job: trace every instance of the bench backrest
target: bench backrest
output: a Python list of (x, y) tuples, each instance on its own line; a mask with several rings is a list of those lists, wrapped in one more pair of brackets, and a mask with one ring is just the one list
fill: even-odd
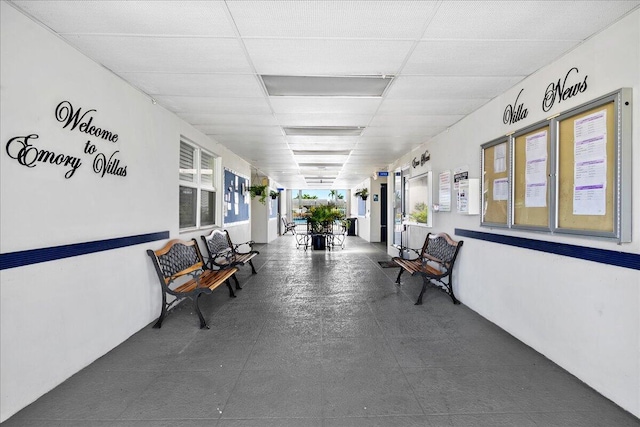
[(203, 259), (195, 239), (188, 241), (184, 241), (177, 239), (172, 239), (162, 248), (155, 251), (147, 250), (147, 254), (151, 257), (160, 281), (167, 284), (177, 278), (195, 271), (203, 269), (204, 265)]
[(429, 233), (426, 238), (422, 250), (421, 257), (444, 262), (447, 267), (451, 267), (455, 261), (459, 250), (463, 243), (463, 241), (454, 241), (448, 234), (444, 233), (435, 234)]
[(202, 237), (207, 247), (210, 256), (230, 251), (233, 252), (233, 245), (228, 234), (226, 230), (219, 229), (215, 229), (207, 236)]

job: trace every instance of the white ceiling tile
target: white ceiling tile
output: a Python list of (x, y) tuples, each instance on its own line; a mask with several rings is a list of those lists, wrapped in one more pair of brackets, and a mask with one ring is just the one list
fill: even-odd
[(244, 135), (253, 136), (257, 135), (270, 136), (280, 136), (284, 135), (280, 126), (247, 126), (227, 125), (193, 125), (199, 130), (208, 135)]
[(356, 98), (329, 98), (315, 97), (311, 98), (305, 97), (271, 97), (270, 102), (274, 112), (278, 114), (374, 114), (377, 110), (381, 102), (380, 98), (366, 98), (362, 99)]
[(425, 24), (433, 13), (438, 2), (434, 1), (265, 1), (243, 1), (228, 1), (227, 3), (242, 37), (314, 37), (337, 38), (401, 38), (415, 39), (421, 37)]
[(227, 125), (250, 126), (274, 126), (278, 123), (272, 115), (226, 114), (185, 114), (181, 113), (177, 115), (193, 125), (218, 125), (222, 126)]
[(276, 116), (280, 124), (284, 126), (293, 127), (317, 126), (321, 127), (326, 126), (356, 126), (365, 127), (373, 117), (373, 115), (357, 115), (335, 114), (277, 114)]
[(444, 99), (493, 98), (509, 89), (522, 80), (526, 76), (510, 76), (506, 77), (490, 76), (470, 76), (399, 76), (389, 91), (387, 97), (391, 99)]
[(230, 145), (243, 145), (250, 146), (255, 145), (278, 146), (284, 148), (288, 148), (286, 140), (283, 136), (272, 136), (250, 135), (240, 134), (242, 135), (216, 135), (215, 138), (221, 143)]
[(424, 127), (436, 127), (449, 126), (463, 118), (463, 115), (377, 115), (369, 125), (374, 127), (395, 126)]
[(416, 142), (421, 143), (426, 141), (430, 137), (434, 136), (443, 131), (446, 130), (446, 126), (434, 127), (425, 128), (425, 127), (390, 126), (385, 126), (383, 127), (367, 127), (363, 133), (363, 136), (368, 137), (412, 137), (416, 138)]
[(546, 41), (464, 40), (435, 40), (420, 42), (409, 59), (403, 71), (405, 75), (413, 74), (467, 76), (522, 76), (531, 74), (544, 65), (552, 62), (575, 45), (575, 41), (564, 41), (560, 40)]
[(192, 96), (231, 98), (263, 98), (265, 94), (258, 81), (257, 76), (246, 74), (228, 74), (180, 73), (156, 73), (152, 72), (140, 73), (120, 72), (119, 75), (133, 85), (151, 95)]
[(388, 75), (397, 73), (414, 42), (403, 41), (387, 41), (319, 39), (248, 39), (244, 41), (252, 62), (259, 74), (284, 75)]
[(459, 114), (466, 115), (476, 110), (490, 100), (490, 98), (478, 98), (474, 99), (385, 99), (382, 103), (378, 112), (379, 115), (397, 115), (406, 114), (410, 115), (431, 114)]
[(235, 39), (228, 38), (182, 37), (147, 37), (125, 36), (87, 35), (69, 35), (64, 37), (82, 52), (116, 72), (179, 72), (183, 73), (224, 72), (248, 73), (252, 71), (247, 61), (240, 43)]
[(634, 1), (507, 1), (493, 0), (495, 1), (446, 1), (441, 3), (423, 38), (459, 39), (545, 40), (581, 40), (611, 24), (621, 16), (636, 7), (640, 2)]
[(158, 103), (177, 113), (221, 114), (246, 114), (250, 115), (261, 114), (271, 114), (271, 110), (267, 102), (264, 98), (228, 98), (206, 97), (170, 96), (155, 95), (154, 97)]
[(12, 2), (58, 33), (166, 35), (201, 35), (223, 37), (234, 37), (235, 31), (225, 11), (224, 2), (220, 1), (64, 1), (19, 1)]

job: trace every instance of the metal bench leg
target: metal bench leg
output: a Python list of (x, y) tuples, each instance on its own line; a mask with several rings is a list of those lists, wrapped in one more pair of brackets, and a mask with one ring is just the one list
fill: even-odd
[(243, 288), (241, 288), (238, 280), (236, 274), (235, 274), (232, 276), (235, 282), (236, 286), (236, 290), (240, 290)]
[(165, 292), (162, 292), (162, 306), (161, 313), (158, 319), (154, 325), (153, 324), (153, 328), (161, 328), (162, 323), (165, 316), (166, 316), (167, 310), (166, 305), (167, 307), (166, 300), (166, 296)]
[(449, 283), (447, 284), (446, 285), (448, 292), (449, 295), (452, 300), (453, 304), (457, 305), (461, 304), (460, 303), (459, 299), (458, 301), (454, 294), (451, 279), (451, 277), (449, 277)]
[(252, 260), (249, 260), (248, 262), (251, 267), (252, 271), (252, 274), (257, 274), (257, 273), (252, 262)]
[(209, 329), (209, 326), (207, 325), (205, 320), (199, 308), (198, 301), (201, 294), (200, 292), (199, 294), (194, 297), (193, 300), (194, 305), (194, 309), (198, 315), (200, 322), (200, 329)]
[(226, 279), (225, 282), (230, 292), (230, 297), (231, 297), (235, 298), (236, 296), (231, 285), (230, 279)]
[(404, 268), (400, 267), (400, 270), (398, 274), (397, 278), (395, 282), (398, 284), (402, 283), (400, 282), (400, 278), (403, 272), (404, 272)]
[(416, 302), (415, 305), (422, 305), (422, 299), (425, 292), (428, 284), (429, 284), (429, 282), (427, 278), (423, 277), (423, 284), (422, 289)]

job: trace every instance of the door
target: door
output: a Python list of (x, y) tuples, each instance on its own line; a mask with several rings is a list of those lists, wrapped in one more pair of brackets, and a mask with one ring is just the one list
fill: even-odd
[(381, 218), (380, 223), (380, 237), (381, 235), (380, 242), (387, 242), (387, 215), (388, 217), (387, 210), (387, 184), (382, 182), (380, 190), (381, 195), (380, 196), (381, 205), (380, 210), (381, 213), (380, 218)]

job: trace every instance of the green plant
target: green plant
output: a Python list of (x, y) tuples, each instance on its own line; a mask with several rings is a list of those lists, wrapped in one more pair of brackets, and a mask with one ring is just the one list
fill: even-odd
[(355, 193), (356, 196), (360, 197), (364, 200), (366, 200), (368, 196), (369, 192), (368, 193), (368, 188), (364, 188), (362, 189), (357, 189)]
[(413, 211), (409, 215), (409, 219), (417, 223), (427, 223), (428, 213), (428, 206), (424, 203), (416, 203)]
[(324, 224), (331, 223), (337, 220), (344, 220), (344, 214), (338, 209), (333, 206), (327, 205), (322, 205), (318, 206), (310, 207), (308, 219), (314, 231), (319, 232), (323, 229)]
[(267, 185), (254, 185), (249, 187), (249, 191), (252, 198), (259, 197), (259, 202), (263, 204), (266, 204), (266, 198), (267, 194), (266, 191)]
[(277, 198), (279, 196), (279, 192), (277, 191), (272, 190), (269, 192), (269, 196), (273, 199)]

